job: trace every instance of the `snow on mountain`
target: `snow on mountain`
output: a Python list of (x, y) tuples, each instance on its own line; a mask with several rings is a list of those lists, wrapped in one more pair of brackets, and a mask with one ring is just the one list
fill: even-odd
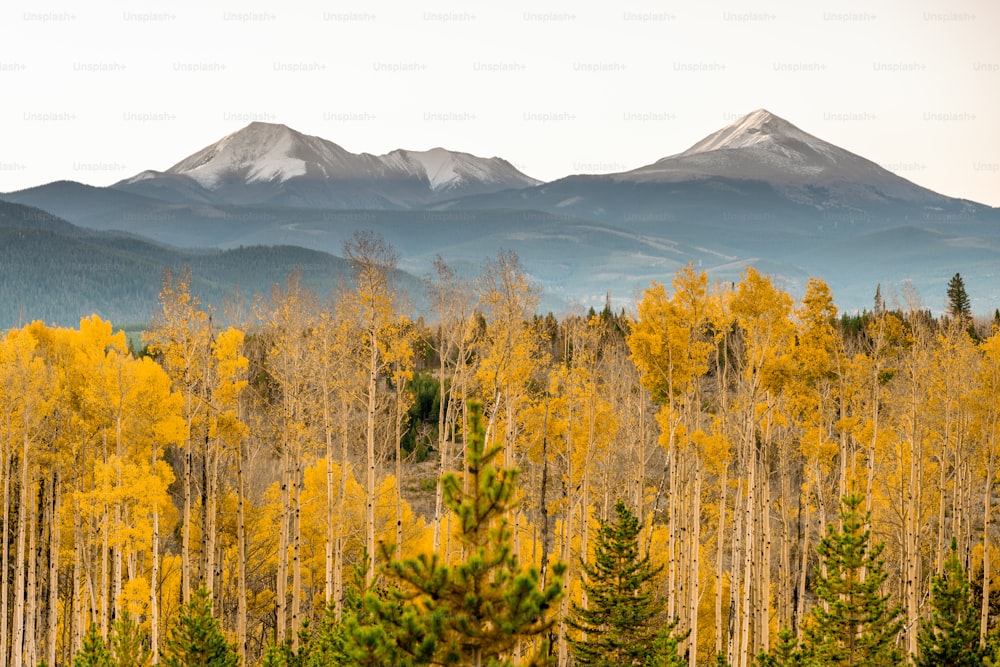
[(742, 117), (733, 123), (719, 130), (698, 142), (680, 155), (685, 156), (717, 150), (745, 148), (759, 145), (772, 146), (782, 140), (792, 139), (800, 142), (819, 153), (824, 153), (833, 146), (804, 132), (787, 121), (764, 109), (759, 109)]
[[(871, 161), (813, 136), (765, 109), (759, 109), (748, 114), (703, 139), (681, 153), (663, 158), (652, 164), (614, 176), (618, 180), (645, 183), (673, 183), (711, 178), (722, 178), (768, 182), (794, 201), (822, 206), (835, 205), (857, 198), (882, 201), (895, 200), (930, 203), (948, 199), (890, 172)], [(825, 196), (817, 199), (816, 187), (825, 189)]]
[(459, 189), (463, 186), (469, 186), (497, 184), (505, 188), (534, 186), (541, 182), (521, 173), (508, 162), (500, 158), (481, 158), (467, 153), (450, 151), (440, 147), (436, 147), (425, 151), (415, 151), (399, 149), (380, 157), (389, 165), (404, 165), (407, 170), (413, 173), (422, 174), (427, 180), (431, 189), (436, 192)]
[(290, 129), (285, 126), (255, 123), (243, 130), (230, 135), (180, 162), (167, 170), (168, 173), (185, 174), (193, 178), (206, 188), (215, 187), (225, 176), (245, 170), (246, 182), (274, 180), (285, 181), (292, 177), (304, 175), (306, 171), (306, 161), (294, 155), (299, 147)]
[[(536, 185), (538, 181), (521, 173), (506, 161), (499, 158), (485, 158), (438, 148), (425, 151), (396, 150), (381, 156), (353, 153), (328, 140), (303, 134), (280, 124), (255, 122), (182, 160), (164, 172), (146, 171), (115, 185), (120, 188), (165, 196), (164, 190), (190, 189), (195, 185), (215, 195), (220, 203), (277, 203), (296, 206), (410, 206), (449, 197)], [(187, 187), (177, 181), (178, 177), (192, 180)]]

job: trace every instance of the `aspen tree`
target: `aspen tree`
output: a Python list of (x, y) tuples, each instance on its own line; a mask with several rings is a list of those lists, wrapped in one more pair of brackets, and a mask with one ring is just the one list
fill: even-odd
[(188, 268), (175, 275), (170, 269), (164, 272), (160, 298), (160, 309), (154, 313), (151, 329), (142, 335), (151, 354), (158, 358), (173, 382), (174, 389), (183, 395), (187, 434), (183, 447), (183, 462), (182, 485), (183, 492), (181, 564), (181, 597), (184, 604), (189, 601), (192, 588), (192, 570), (191, 543), (194, 460), (194, 444), (198, 436), (206, 427), (204, 413), (207, 402), (207, 379), (204, 374), (210, 352), (211, 323), (207, 312), (201, 308), (200, 300), (191, 293), (191, 273)]
[[(497, 441), (503, 443), (503, 465), (514, 467), (520, 465), (517, 444), (521, 437), (520, 417), (530, 400), (529, 386), (537, 371), (548, 366), (548, 356), (542, 349), (543, 334), (534, 315), (539, 301), (539, 290), (530, 281), (516, 254), (509, 251), (500, 253), (496, 259), (486, 261), (478, 281), (479, 306), (483, 311), (486, 327), (479, 346), (479, 364), (476, 373), (484, 409), (488, 416), (485, 437), (488, 446)], [(513, 505), (510, 509), (515, 554), (520, 553), (523, 515), (522, 509)]]
[[(364, 382), (359, 365), (354, 361), (358, 356), (354, 324), (347, 311), (349, 307), (342, 290), (331, 304), (331, 312), (320, 313), (316, 322), (313, 353), (319, 361), (315, 368), (321, 406), (326, 463), (325, 570), (324, 601), (335, 606), (335, 621), (342, 618), (344, 591), (343, 577), (347, 487), (350, 477), (349, 443), (352, 431), (351, 420), (356, 396), (360, 395)], [(335, 480), (339, 468), (339, 485)]]
[[(276, 640), (279, 644), (290, 638), (294, 648), (298, 647), (302, 616), (302, 562), (301, 494), (306, 457), (313, 445), (313, 435), (310, 431), (310, 406), (312, 402), (310, 376), (312, 366), (309, 345), (313, 325), (312, 318), (317, 309), (315, 295), (307, 288), (302, 286), (298, 273), (293, 273), (288, 279), (284, 289), (274, 286), (269, 304), (259, 315), (265, 322), (269, 345), (267, 353), (267, 370), (277, 385), (278, 397), (273, 425), (281, 459), (281, 505), (283, 512), (280, 522), (276, 588), (277, 604)], [(292, 585), (290, 594), (287, 587), (290, 573)]]
[[(693, 665), (697, 651), (697, 607), (699, 583), (700, 511), (703, 462), (696, 443), (700, 438), (700, 406), (697, 398), (700, 379), (708, 370), (708, 363), (715, 344), (704, 336), (712, 311), (709, 303), (707, 275), (688, 266), (676, 273), (673, 283), (673, 294), (668, 297), (664, 285), (654, 283), (647, 291), (638, 305), (638, 316), (627, 339), (643, 385), (660, 406), (657, 419), (661, 427), (660, 443), (666, 453), (666, 463), (669, 480), (668, 511), (667, 617), (680, 616), (682, 629), (689, 630), (689, 653)], [(682, 493), (682, 487), (689, 488), (687, 482), (694, 486), (687, 494)], [(682, 515), (682, 499), (688, 511)], [(689, 471), (690, 481), (684, 478)]]
[(469, 326), (473, 299), (471, 285), (463, 279), (438, 256), (434, 260), (434, 275), (425, 282), (437, 320), (436, 350), (438, 357), (439, 408), (437, 429), (439, 460), (439, 474), (435, 489), (435, 504), (433, 545), (436, 553), (440, 549), (443, 512), (443, 498), (441, 479), (453, 466), (451, 447), (455, 434), (455, 426), (460, 406), (465, 405), (468, 381), (467, 374), (468, 369), (467, 356), (472, 330)]
[(925, 463), (925, 479), (936, 472), (936, 482), (925, 484), (922, 491), (929, 512), (936, 506), (933, 557), (933, 573), (940, 575), (950, 554), (949, 543), (956, 539), (962, 553), (968, 553), (969, 538), (971, 463), (974, 453), (971, 449), (974, 375), (981, 355), (961, 322), (950, 320), (941, 323), (933, 338), (929, 370), (927, 377), (930, 386), (923, 411), (928, 424), (928, 449)]
[(396, 322), (394, 303), (398, 296), (392, 283), (397, 260), (397, 254), (383, 238), (370, 232), (358, 232), (344, 245), (344, 254), (351, 264), (354, 274), (354, 290), (348, 294), (352, 303), (352, 313), (357, 320), (361, 335), (358, 340), (367, 378), (367, 386), (364, 393), (366, 401), (366, 543), (368, 565), (366, 572), (366, 584), (371, 585), (376, 569), (375, 515), (376, 497), (376, 468), (377, 464), (375, 443), (379, 377), (388, 364), (386, 334)]
[(13, 667), (22, 667), (32, 651), (28, 648), (34, 641), (28, 621), (28, 610), (25, 605), (29, 574), (29, 561), (34, 562), (28, 551), (30, 526), (29, 516), (36, 512), (34, 488), (37, 465), (33, 455), (35, 446), (43, 434), (43, 425), (50, 408), (46, 403), (47, 388), (51, 380), (50, 372), (37, 352), (38, 342), (26, 328), (10, 332), (0, 348), (0, 386), (4, 387), (13, 412), (7, 437), (9, 450), (17, 460), (15, 476), (18, 490), (14, 572), (14, 599), (10, 662)]
[[(243, 353), (245, 335), (243, 331), (230, 327), (218, 335), (212, 348), (213, 360), (216, 366), (216, 381), (212, 394), (214, 412), (209, 436), (220, 443), (236, 461), (237, 526), (238, 555), (237, 594), (238, 604), (236, 624), (237, 651), (242, 661), (246, 662), (247, 623), (246, 540), (245, 509), (246, 492), (244, 474), (247, 427), (241, 415), (242, 402), (241, 395), (249, 383), (246, 378), (250, 361)], [(214, 543), (208, 547), (214, 553)], [(216, 478), (216, 470), (211, 477)], [(220, 457), (215, 458), (217, 465)]]
[(983, 499), (983, 517), (982, 600), (980, 612), (979, 639), (981, 646), (985, 647), (990, 620), (990, 601), (993, 578), (991, 552), (993, 547), (992, 534), (992, 522), (993, 491), (1000, 452), (1000, 330), (981, 343), (980, 347), (982, 356), (976, 375), (976, 386), (973, 405), (977, 406), (975, 424), (980, 443), (979, 463), (982, 469)]
[(740, 351), (733, 360), (737, 363), (735, 406), (739, 411), (740, 451), (741, 468), (746, 471), (745, 490), (741, 498), (742, 555), (741, 576), (742, 596), (739, 613), (739, 646), (732, 656), (736, 659), (734, 667), (745, 667), (750, 657), (759, 650), (768, 651), (767, 609), (760, 609), (761, 601), (768, 600), (770, 564), (768, 543), (760, 538), (767, 533), (763, 522), (769, 520), (769, 512), (761, 512), (761, 500), (766, 497), (768, 480), (768, 443), (757, 441), (763, 418), (768, 417), (774, 406), (773, 388), (785, 366), (783, 356), (789, 350), (793, 327), (790, 317), (792, 301), (788, 295), (774, 287), (770, 280), (749, 267), (731, 302), (732, 313), (738, 326), (739, 335), (736, 342)]
[(929, 373), (931, 366), (931, 330), (916, 311), (911, 311), (908, 317), (908, 336), (906, 353), (901, 357), (894, 385), (895, 394), (891, 406), (894, 423), (894, 469), (887, 475), (898, 506), (902, 511), (903, 537), (897, 556), (901, 578), (902, 598), (907, 623), (904, 644), (907, 655), (916, 655), (919, 611), (925, 575), (921, 545), (921, 527), (929, 517), (924, 487), (925, 447), (929, 427), (925, 412), (929, 398)]

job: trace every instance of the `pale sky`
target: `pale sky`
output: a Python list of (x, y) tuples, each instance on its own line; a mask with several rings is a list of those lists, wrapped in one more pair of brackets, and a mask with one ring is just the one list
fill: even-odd
[(422, 150), (436, 146), (506, 159), (531, 176), (547, 181), (573, 173), (602, 173), (632, 169), (681, 151), (748, 111), (764, 107), (810, 133), (870, 159), (919, 184), (948, 195), (1000, 206), (1000, 3), (995, 0), (831, 0), (827, 2), (597, 2), (530, 0), (443, 2), (371, 2), (51, 1), (5, 0), (0, 13), (0, 193), (64, 178), (104, 186), (148, 168), (161, 170), (254, 120), (276, 122), (334, 141), (350, 151), (380, 154), (399, 148)]

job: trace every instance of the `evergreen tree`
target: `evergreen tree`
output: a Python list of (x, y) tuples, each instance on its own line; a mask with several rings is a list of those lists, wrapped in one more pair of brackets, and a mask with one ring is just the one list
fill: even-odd
[(809, 664), (878, 667), (892, 667), (903, 663), (904, 658), (896, 643), (896, 636), (902, 630), (901, 609), (888, 605), (889, 595), (881, 592), (887, 574), (879, 557), (884, 545), (878, 544), (869, 550), (869, 532), (864, 527), (866, 520), (858, 514), (864, 496), (852, 495), (844, 498), (839, 531), (835, 526), (830, 526), (828, 534), (816, 548), (824, 565), (815, 572), (815, 591), (821, 602), (812, 608), (812, 623), (806, 629), (806, 638), (803, 649)]
[(958, 272), (949, 280), (947, 291), (947, 295), (949, 300), (948, 311), (949, 316), (963, 320), (970, 320), (972, 315), (971, 310), (971, 302), (967, 294), (963, 279)]
[(718, 653), (715, 658), (714, 667), (731, 667), (724, 653)]
[(653, 644), (652, 654), (646, 663), (637, 664), (647, 664), (651, 667), (687, 667), (689, 661), (679, 653), (679, 643), (689, 636), (689, 631), (679, 635), (673, 633), (680, 619), (675, 618), (659, 629)]
[(581, 633), (580, 638), (570, 640), (576, 664), (583, 666), (638, 665), (683, 665), (677, 655), (677, 639), (669, 636), (677, 621), (669, 624), (666, 632), (662, 632), (664, 609), (663, 600), (655, 595), (655, 580), (662, 567), (654, 567), (648, 555), (640, 557), (639, 544), (640, 523), (621, 500), (615, 504), (615, 520), (607, 522), (601, 521), (596, 537), (593, 563), (581, 562), (585, 578), (582, 583), (589, 605), (585, 608), (573, 602), (570, 626)]
[(279, 643), (273, 643), (267, 646), (260, 667), (305, 667), (309, 664), (309, 660), (315, 644), (315, 638), (311, 635), (308, 618), (306, 619), (298, 634), (299, 640), (299, 645), (298, 649), (293, 648), (293, 642), (289, 639)]
[[(353, 570), (353, 580), (345, 587), (341, 621), (336, 619), (336, 605), (331, 603), (327, 608), (310, 643), (309, 655), (305, 663), (306, 667), (327, 667), (337, 665), (356, 667), (376, 667), (405, 664), (405, 658), (395, 644), (385, 627), (373, 613), (372, 607), (377, 605), (365, 605), (367, 557)], [(379, 587), (369, 591), (380, 604), (385, 602), (387, 593)]]
[[(480, 404), (470, 403), (465, 485), (454, 473), (443, 477), (444, 501), (456, 517), (467, 560), (451, 567), (442, 563), (437, 554), (423, 554), (413, 559), (391, 561), (385, 571), (401, 585), (384, 601), (369, 591), (364, 601), (379, 620), (352, 633), (352, 652), (363, 652), (364, 664), (428, 664), (511, 665), (510, 653), (520, 645), (523, 651), (521, 665), (546, 665), (548, 648), (545, 640), (528, 647), (530, 640), (546, 633), (555, 621), (549, 612), (561, 596), (562, 563), (553, 567), (553, 583), (541, 591), (538, 568), (521, 568), (512, 547), (512, 533), (505, 516), (514, 504), (516, 469), (496, 467), (494, 463), (502, 450), (502, 444), (486, 448)], [(393, 548), (385, 545), (383, 553), (391, 554)]]
[(981, 653), (981, 664), (985, 667), (1000, 667), (1000, 637), (994, 632), (990, 632), (986, 638), (986, 643)]
[(881, 293), (881, 285), (880, 282), (877, 286), (874, 298), (874, 314), (876, 318), (884, 314), (885, 308), (885, 304), (884, 299)]
[(951, 555), (945, 563), (943, 574), (933, 576), (930, 601), (931, 611), (930, 619), (922, 619), (918, 638), (919, 654), (916, 663), (920, 667), (977, 667), (983, 663), (979, 643), (979, 615), (972, 598), (969, 582), (957, 554), (956, 542), (953, 538)]
[(90, 625), (84, 637), (82, 647), (73, 657), (73, 667), (114, 667), (115, 663), (106, 641), (101, 635), (96, 623)]
[(192, 597), (190, 602), (183, 606), (176, 624), (171, 627), (164, 643), (163, 664), (167, 667), (236, 667), (238, 663), (238, 656), (234, 645), (228, 643), (211, 611), (211, 602), (208, 592), (202, 587)]
[(805, 656), (794, 633), (789, 628), (784, 628), (779, 631), (778, 640), (769, 653), (760, 653), (756, 658), (757, 667), (803, 667), (807, 664)]
[(147, 638), (136, 621), (126, 609), (115, 622), (112, 630), (111, 645), (116, 667), (147, 667), (151, 662), (152, 657), (148, 645)]

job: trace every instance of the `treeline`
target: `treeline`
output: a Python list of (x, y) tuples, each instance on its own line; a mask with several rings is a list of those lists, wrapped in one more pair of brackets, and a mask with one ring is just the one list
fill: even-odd
[[(636, 520), (636, 558), (649, 558), (656, 622), (671, 629), (654, 643), (690, 665), (723, 661), (745, 667), (759, 654), (811, 645), (818, 609), (829, 611), (823, 545), (855, 524), (864, 547), (881, 555), (855, 572), (899, 614), (888, 641), (900, 656), (920, 656), (920, 621), (930, 621), (934, 582), (958, 565), (972, 580), (975, 643), (986, 644), (997, 618), (997, 547), (992, 525), (1000, 422), (1000, 334), (974, 327), (959, 298), (948, 316), (935, 319), (917, 305), (891, 312), (876, 298), (872, 312), (844, 320), (823, 281), (811, 280), (800, 305), (752, 268), (738, 284), (713, 286), (691, 267), (677, 272), (671, 287), (653, 284), (631, 314), (583, 313), (561, 319), (537, 316), (538, 293), (512, 253), (487, 261), (477, 281), (466, 281), (439, 260), (427, 282), (431, 324), (402, 315), (393, 250), (377, 237), (361, 233), (344, 247), (355, 279), (323, 298), (293, 276), (222, 328), (192, 294), (190, 273), (165, 274), (158, 311), (137, 355), (103, 319), (87, 317), (76, 330), (34, 324), (12, 331), (0, 343), (0, 458), (3, 504), (0, 665), (64, 664), (129, 619), (153, 663), (173, 659), (172, 631), (204, 605), (243, 664), (292, 664), (322, 629), (416, 627), (429, 637), (452, 637), (441, 624), (453, 614), (417, 595), (420, 583), (447, 579), (478, 553), (468, 515), (454, 509), (475, 486), (470, 405), (481, 404), (481, 442), (500, 470), (519, 471), (499, 514), (485, 519), (487, 541), (527, 602), (519, 624), (483, 621), (482, 629), (529, 627), (495, 652), (521, 665), (542, 648), (559, 665), (580, 664), (580, 612), (596, 608), (592, 571), (609, 524), (623, 521), (618, 502)], [(426, 606), (390, 605), (394, 589)], [(407, 635), (389, 633), (391, 647), (407, 647)], [(423, 492), (425, 512), (408, 503)]]

